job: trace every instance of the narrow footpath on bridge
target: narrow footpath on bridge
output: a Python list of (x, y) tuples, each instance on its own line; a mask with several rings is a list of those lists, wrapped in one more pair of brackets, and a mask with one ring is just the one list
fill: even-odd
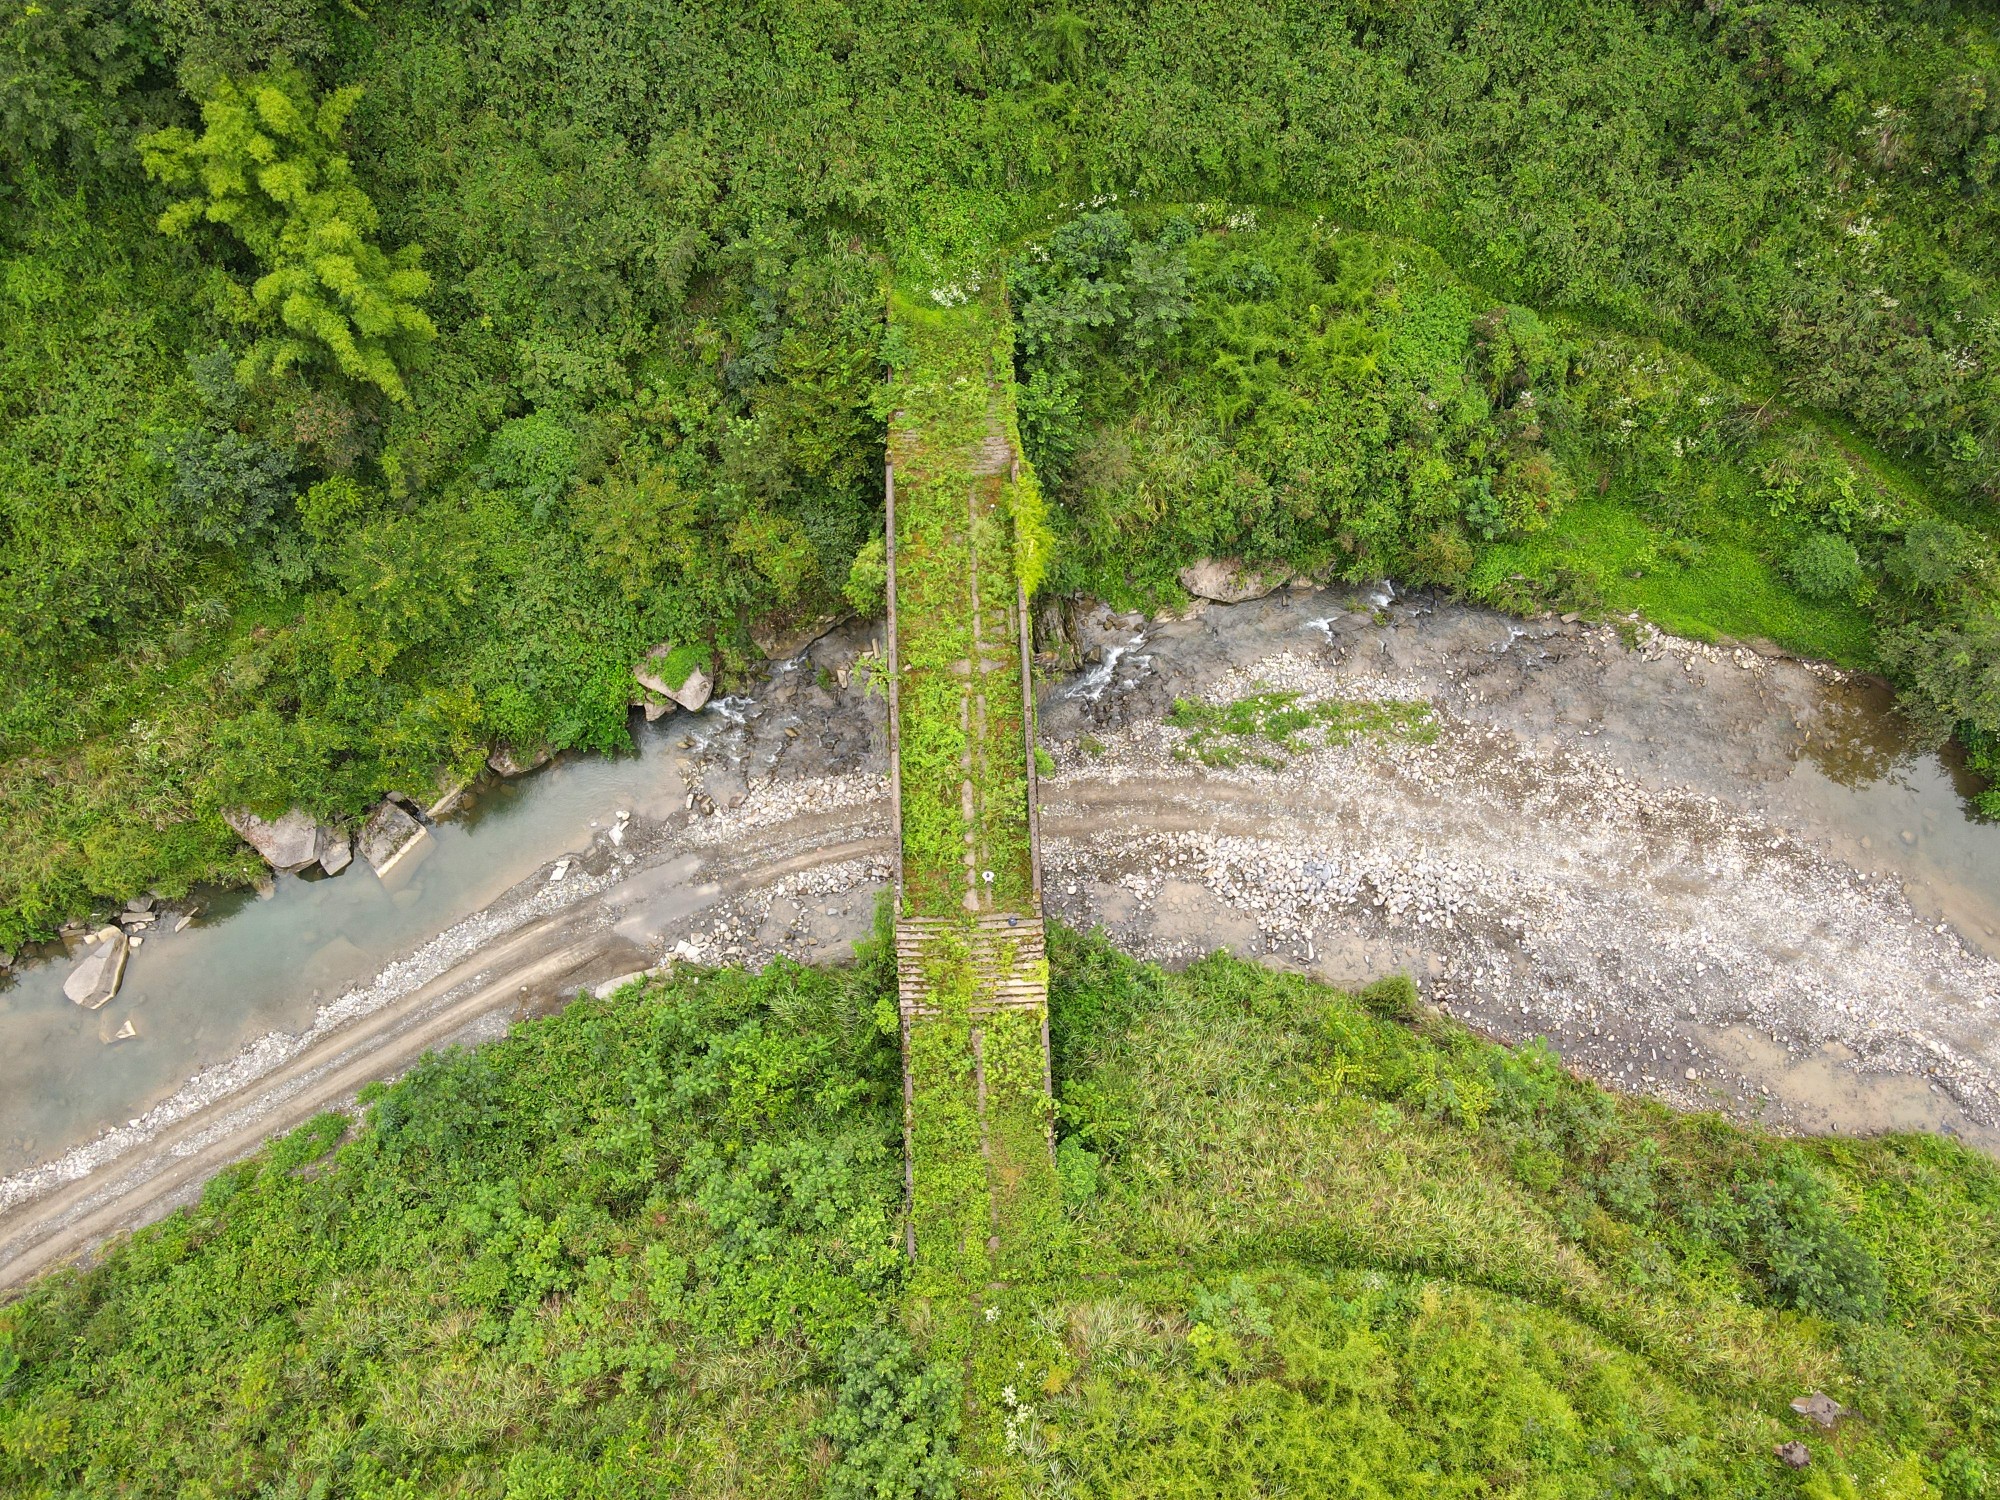
[(967, 1362), (970, 1393), (1009, 1373), (981, 1368), (1005, 1357), (1009, 1293), (1037, 1280), (1060, 1237), (1060, 1198), (1053, 1160), (1048, 993), (1034, 801), (1033, 715), (1027, 613), (1045, 532), (1032, 475), (1021, 458), (1013, 401), (1011, 328), (997, 277), (953, 308), (924, 293), (891, 291), (892, 408), (887, 471), (892, 761), (900, 849), (895, 933), (900, 991), (912, 1292)]

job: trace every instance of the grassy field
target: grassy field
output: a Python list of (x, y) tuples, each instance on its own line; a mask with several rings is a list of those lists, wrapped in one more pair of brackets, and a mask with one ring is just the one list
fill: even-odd
[(1496, 545), (1481, 558), (1471, 582), (1475, 592), (1500, 593), (1512, 576), (1561, 580), (1567, 576), (1588, 579), (1588, 595), (1565, 601), (1559, 582), (1553, 599), (1616, 614), (1635, 612), (1669, 632), (1709, 642), (1721, 637), (1769, 642), (1785, 649), (1858, 669), (1877, 668), (1870, 619), (1851, 599), (1828, 603), (1808, 599), (1786, 581), (1773, 561), (1777, 549), (1734, 524), (1691, 544), (1682, 532), (1652, 524), (1631, 502), (1606, 497), (1578, 502), (1557, 516), (1546, 529), (1518, 542)]
[[(1613, 1096), (1569, 1077), (1547, 1050), (1495, 1048), (1418, 1007), (1400, 981), (1354, 996), (1220, 957), (1174, 976), (1060, 933), (1052, 956), (1065, 1220), (1033, 1296), (994, 1300), (1014, 1364), (964, 1373), (910, 1289), (903, 1256), (896, 1042), (874, 1019), (894, 982), (881, 947), (845, 971), (681, 972), (437, 1060), (371, 1099), (361, 1122), (329, 1115), (212, 1183), (200, 1204), (120, 1245), (95, 1270), (49, 1276), (0, 1314), (0, 1490), (26, 1496), (1161, 1495), (1979, 1497), (2000, 1473), (2000, 1171), (1934, 1137), (1792, 1142)], [(1853, 1410), (1828, 1434), (1788, 1407), (1815, 1390)], [(1785, 1467), (1775, 1445), (1807, 1444), (1811, 1468)]]

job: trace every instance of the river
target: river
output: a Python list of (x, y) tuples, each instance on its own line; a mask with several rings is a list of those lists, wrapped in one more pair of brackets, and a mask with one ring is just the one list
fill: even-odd
[[(568, 756), (514, 781), (485, 778), (435, 828), (428, 848), (384, 883), (359, 859), (337, 878), (277, 877), (274, 894), (201, 893), (199, 917), (179, 934), (165, 918), (133, 953), (120, 994), (99, 1012), (83, 1012), (61, 993), (70, 959), (27, 961), (0, 989), (0, 1175), (16, 1172), (135, 1119), (202, 1068), (224, 1062), (261, 1036), (302, 1030), (320, 1004), (371, 977), (432, 935), (491, 903), (548, 861), (589, 847), (620, 809), (655, 818), (681, 809), (685, 790), (674, 756), (691, 739), (698, 749), (757, 713), (753, 698), (635, 728), (635, 754), (619, 757)], [(2000, 826), (1975, 818), (1968, 797), (1976, 784), (1954, 757), (1922, 747), (1878, 683), (1825, 681), (1804, 743), (1764, 781), (1762, 799), (1771, 818), (1802, 830), (1854, 867), (1895, 875), (1918, 911), (1951, 923), (1969, 946), (2000, 957)], [(1294, 634), (1307, 645), (1306, 613), (1249, 606), (1209, 612), (1216, 648), (1250, 655)], [(1712, 725), (1668, 722), (1644, 725), (1647, 745), (1665, 766), (1701, 761)], [(128, 1021), (136, 1036), (113, 1040)]]
[[(132, 954), (118, 996), (96, 1013), (72, 1005), (61, 991), (71, 960), (31, 963), (0, 994), (0, 1176), (45, 1159), (140, 1114), (201, 1068), (224, 1061), (262, 1034), (301, 1030), (320, 1003), (368, 980), (387, 963), (488, 904), (550, 859), (582, 850), (620, 808), (641, 815), (679, 802), (683, 786), (669, 771), (670, 753), (683, 738), (715, 728), (717, 714), (635, 723), (635, 753), (621, 757), (563, 756), (536, 772), (512, 780), (485, 777), (383, 881), (358, 857), (338, 878), (279, 875), (267, 899), (246, 891), (197, 892), (200, 914), (183, 932), (152, 931)], [(128, 1020), (138, 1035), (113, 1041)]]

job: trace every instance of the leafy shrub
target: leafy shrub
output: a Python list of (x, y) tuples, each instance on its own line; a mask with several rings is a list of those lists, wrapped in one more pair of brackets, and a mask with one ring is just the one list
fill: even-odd
[(1727, 1192), (1719, 1195), (1702, 1218), (1704, 1226), (1741, 1258), (1776, 1301), (1833, 1318), (1872, 1319), (1882, 1315), (1885, 1291), (1881, 1268), (1829, 1199), (1824, 1181), (1795, 1151), (1780, 1151), (1762, 1170), (1741, 1170)]
[(30, 162), (45, 161), (74, 170), (98, 164), (114, 173), (128, 167), (131, 136), (146, 122), (157, 126), (172, 117), (173, 101), (154, 73), (161, 59), (158, 32), (142, 9), (112, 0), (41, 0), (10, 9), (0, 50), (0, 157), (17, 179)]
[(1761, 470), (1762, 496), (1775, 516), (1795, 516), (1845, 537), (1881, 524), (1884, 507), (1870, 492), (1865, 479), (1839, 454), (1827, 452), (1815, 434), (1808, 433), (1766, 464)]
[(859, 1331), (840, 1351), (835, 1405), (823, 1429), (841, 1450), (824, 1491), (830, 1500), (953, 1500), (962, 1468), (952, 1448), (960, 1427), (961, 1386), (946, 1367), (923, 1364), (900, 1329), (882, 1323)]
[(328, 0), (141, 0), (133, 8), (154, 21), (165, 44), (177, 58), (179, 75), (188, 93), (200, 96), (219, 76), (242, 74), (276, 56), (306, 65), (326, 58), (333, 39), (329, 18), (336, 7)]
[(1889, 575), (1909, 591), (1933, 602), (1945, 602), (1969, 580), (1980, 559), (1972, 535), (1963, 527), (1941, 518), (1923, 517), (1912, 522), (1903, 533), (1900, 543), (1889, 552), (1886, 565)]
[(170, 187), (202, 190), (173, 204), (158, 221), (163, 233), (182, 236), (202, 220), (226, 226), (264, 268), (250, 292), (258, 317), (283, 329), (255, 342), (238, 368), (246, 385), (261, 374), (282, 375), (296, 365), (330, 360), (341, 375), (376, 387), (396, 403), (410, 401), (400, 366), (437, 331), (417, 304), (432, 286), (416, 245), (385, 253), (370, 237), (379, 226), (376, 208), (354, 179), (349, 158), (337, 149), (342, 128), (361, 95), (357, 88), (342, 89), (317, 102), (305, 77), (287, 64), (242, 81), (220, 78), (203, 103), (204, 134), (175, 127), (148, 136), (141, 144), (146, 171)]
[(1017, 406), (1025, 453), (1037, 470), (1055, 480), (1067, 472), (1085, 435), (1077, 375), (1067, 369), (1042, 366), (1033, 369), (1017, 392)]
[(298, 501), (300, 523), (308, 535), (323, 543), (334, 543), (353, 533), (383, 506), (383, 496), (348, 476), (335, 475), (313, 484)]
[(169, 471), (168, 501), (175, 518), (197, 542), (234, 550), (268, 536), (281, 512), (289, 508), (296, 462), (292, 452), (240, 434), (225, 426), (197, 425), (160, 437), (153, 444), (154, 457)]
[(1657, 1203), (1659, 1154), (1657, 1142), (1641, 1141), (1635, 1148), (1597, 1173), (1591, 1184), (1593, 1191), (1606, 1208), (1628, 1220), (1645, 1224), (1652, 1216)]
[(1098, 1192), (1100, 1156), (1088, 1148), (1077, 1136), (1068, 1136), (1059, 1143), (1056, 1155), (1056, 1166), (1063, 1202), (1070, 1206), (1079, 1206), (1089, 1202)]
[(1786, 559), (1785, 572), (1800, 592), (1810, 598), (1822, 600), (1851, 599), (1861, 586), (1864, 576), (1861, 559), (1852, 542), (1845, 537), (1831, 532), (1816, 531), (1799, 544)]
[(1143, 355), (1164, 345), (1179, 329), (1191, 307), (1185, 244), (1193, 236), (1185, 220), (1174, 220), (1157, 240), (1138, 240), (1125, 213), (1107, 209), (1073, 218), (1013, 262), (1009, 290), (1016, 309), (1017, 347), (1025, 358), (1059, 367), (1075, 364), (1083, 352), (1108, 337), (1114, 347), (1129, 355)]
[(870, 619), (880, 617), (886, 609), (887, 579), (887, 552), (886, 539), (882, 534), (870, 538), (855, 555), (842, 591), (846, 603), (858, 614)]
[(1373, 981), (1356, 996), (1360, 1004), (1371, 1013), (1388, 1020), (1406, 1022), (1415, 1020), (1420, 1013), (1420, 1000), (1414, 984), (1406, 974), (1395, 974)]
[(573, 502), (576, 515), (588, 539), (594, 566), (618, 586), (628, 601), (642, 598), (697, 561), (700, 538), (701, 496), (688, 492), (663, 465), (635, 456), (636, 460), (579, 489)]
[(573, 428), (554, 412), (537, 412), (505, 422), (493, 435), (486, 449), (482, 478), (494, 487), (509, 489), (518, 494), (535, 521), (546, 521), (570, 491), (580, 457), (578, 440)]

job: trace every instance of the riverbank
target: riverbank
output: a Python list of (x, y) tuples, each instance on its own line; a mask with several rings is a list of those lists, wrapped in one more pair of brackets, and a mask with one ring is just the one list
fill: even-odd
[(1823, 1497), (1973, 1495), (1997, 1456), (1988, 1412), (2000, 1383), (2000, 1169), (1937, 1136), (1792, 1142), (1651, 1106), (1567, 1077), (1546, 1052), (1503, 1049), (1416, 1005), (1406, 980), (1354, 994), (1220, 954), (1173, 973), (1059, 928), (1049, 944), (1064, 1202), (1034, 1279), (980, 1289), (973, 1316), (1011, 1349), (1001, 1368), (962, 1358), (906, 1254), (898, 1043), (876, 1020), (897, 1004), (891, 951), (840, 968), (682, 969), (424, 1066), (380, 1095), (365, 1122), (324, 1116), (227, 1174), (185, 1215), (138, 1235), (83, 1276), (45, 1278), (0, 1312), (9, 1441), (0, 1447), (0, 1489), (37, 1495), (85, 1484), (132, 1495), (326, 1488), (381, 1495), (413, 1475), (431, 1492), (775, 1497), (924, 1492), (910, 1475), (942, 1476), (961, 1494), (1237, 1495), (1446, 1492)]
[[(1993, 1031), (2000, 980), (1990, 953), (1992, 829), (1948, 827), (1935, 786), (1918, 787), (1912, 842), (1863, 831), (1898, 809), (1897, 756), (1865, 687), (1809, 665), (1575, 622), (1520, 622), (1489, 612), (1338, 592), (1289, 593), (1168, 623), (1081, 613), (1075, 643), (1098, 663), (1043, 690), (1040, 735), (1056, 766), (1041, 786), (1050, 915), (1075, 927), (1100, 923), (1130, 950), (1175, 961), (1221, 946), (1348, 984), (1408, 968), (1426, 997), (1492, 1036), (1548, 1035), (1570, 1065), (1621, 1088), (1795, 1130), (1935, 1128), (1996, 1150), (2000, 1067)], [(61, 1158), (0, 1181), (0, 1282), (14, 1282), (118, 1229), (159, 1215), (268, 1132), (350, 1097), (363, 1078), (394, 1076), (429, 1047), (491, 1032), (601, 981), (675, 957), (758, 966), (776, 954), (838, 960), (868, 928), (890, 864), (889, 815), (871, 632), (854, 626), (825, 638), (752, 697), (713, 711), (649, 772), (657, 783), (614, 841), (615, 804), (551, 863), (380, 976), (320, 1006), (308, 1030), (261, 1038), (201, 1080)], [(1173, 757), (1189, 732), (1162, 723), (1177, 696), (1223, 700), (1263, 690), (1432, 702), (1436, 739), (1367, 741), (1285, 755), (1283, 767), (1208, 767)]]

